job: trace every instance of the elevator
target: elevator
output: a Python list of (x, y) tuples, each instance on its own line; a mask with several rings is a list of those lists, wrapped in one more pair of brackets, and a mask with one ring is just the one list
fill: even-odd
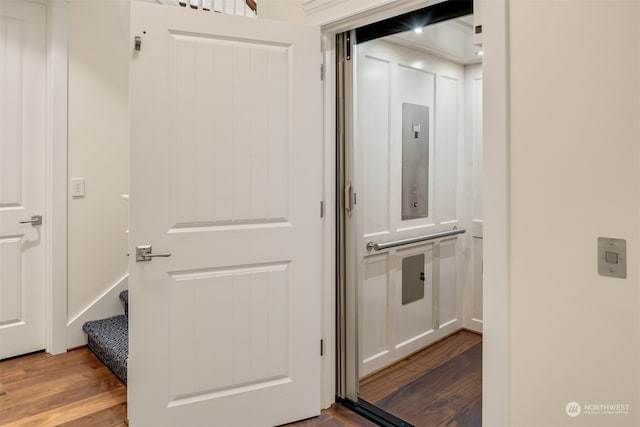
[[(347, 214), (340, 218), (343, 262), (339, 267), (345, 286), (341, 302), (345, 311), (345, 357), (341, 361), (342, 397), (357, 407), (372, 411), (391, 421), (391, 425), (420, 425), (420, 419), (384, 404), (397, 400), (392, 393), (402, 393), (402, 384), (385, 395), (383, 391), (368, 393), (368, 385), (378, 376), (460, 332), (475, 334), (481, 342), (482, 319), (482, 48), (474, 43), (473, 15), (442, 7), (442, 19), (434, 18), (438, 11), (420, 10), (389, 23), (378, 23), (338, 36), (338, 88), (344, 101), (337, 109), (340, 130), (344, 132), (337, 159), (345, 172), (338, 177), (339, 192)], [(407, 384), (427, 384), (429, 379), (417, 370), (415, 378), (407, 378)], [(419, 23), (426, 15), (435, 22)], [(392, 30), (404, 26), (404, 31)]]

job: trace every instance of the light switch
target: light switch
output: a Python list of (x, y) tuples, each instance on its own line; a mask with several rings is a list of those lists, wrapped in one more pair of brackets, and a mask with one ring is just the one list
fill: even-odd
[(71, 193), (72, 197), (77, 198), (84, 197), (85, 195), (85, 182), (84, 178), (73, 178), (71, 184)]
[(622, 278), (626, 278), (627, 273), (626, 270), (626, 240), (622, 239), (598, 237), (598, 273), (603, 276)]

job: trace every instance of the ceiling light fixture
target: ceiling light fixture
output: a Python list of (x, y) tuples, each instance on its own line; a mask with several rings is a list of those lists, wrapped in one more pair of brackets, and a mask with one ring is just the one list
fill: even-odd
[(478, 56), (483, 56), (484, 53), (481, 49), (480, 51), (476, 51), (475, 54)]
[(423, 32), (423, 28), (421, 27), (416, 27), (414, 30), (415, 33), (418, 34)]

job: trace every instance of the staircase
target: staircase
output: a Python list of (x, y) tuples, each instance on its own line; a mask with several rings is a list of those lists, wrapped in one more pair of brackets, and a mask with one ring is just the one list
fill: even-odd
[(118, 315), (104, 319), (86, 322), (83, 326), (84, 331), (88, 337), (88, 346), (105, 365), (126, 385), (127, 381), (128, 341), (128, 290), (125, 290), (120, 293), (119, 297), (124, 306), (124, 314)]

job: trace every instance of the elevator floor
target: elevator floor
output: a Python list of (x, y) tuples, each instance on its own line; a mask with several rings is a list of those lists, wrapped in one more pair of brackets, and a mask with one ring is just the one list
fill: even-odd
[(364, 378), (360, 383), (360, 398), (416, 426), (481, 426), (482, 388), (482, 336), (466, 330), (462, 330), (381, 371)]

